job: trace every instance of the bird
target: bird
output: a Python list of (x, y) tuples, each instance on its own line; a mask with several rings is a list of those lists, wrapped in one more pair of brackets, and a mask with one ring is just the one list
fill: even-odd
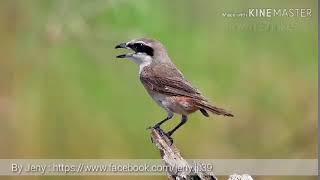
[(205, 116), (209, 117), (208, 111), (214, 114), (232, 117), (235, 115), (222, 108), (211, 105), (208, 99), (203, 96), (201, 92), (190, 83), (171, 60), (165, 47), (160, 41), (149, 38), (137, 38), (139, 39), (134, 39), (128, 42), (121, 43), (115, 46), (116, 49), (120, 48), (132, 50), (132, 52), (115, 56), (118, 58), (126, 58), (138, 64), (139, 68), (139, 77), (141, 82), (150, 96), (151, 96), (154, 101), (167, 112), (166, 118), (155, 124), (153, 128), (158, 129), (167, 121), (173, 118), (174, 114), (181, 114), (181, 121), (171, 130), (166, 133), (167, 136), (171, 138), (174, 132), (187, 122), (189, 114), (199, 111)]

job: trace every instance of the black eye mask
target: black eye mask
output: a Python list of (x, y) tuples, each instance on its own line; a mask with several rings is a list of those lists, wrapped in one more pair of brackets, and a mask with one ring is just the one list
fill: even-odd
[(146, 53), (147, 55), (152, 56), (154, 55), (153, 48), (152, 48), (141, 43), (135, 43), (133, 44), (129, 44), (128, 47), (129, 47), (135, 51), (136, 52)]

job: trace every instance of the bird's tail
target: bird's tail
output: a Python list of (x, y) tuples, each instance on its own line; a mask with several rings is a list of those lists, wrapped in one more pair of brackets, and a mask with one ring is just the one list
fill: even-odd
[(200, 108), (201, 113), (206, 116), (208, 117), (209, 116), (207, 112), (205, 111), (207, 110), (215, 114), (220, 115), (228, 116), (233, 117), (234, 115), (228, 112), (224, 109), (216, 107), (211, 105), (207, 102), (203, 101), (196, 101), (195, 104), (198, 108)]

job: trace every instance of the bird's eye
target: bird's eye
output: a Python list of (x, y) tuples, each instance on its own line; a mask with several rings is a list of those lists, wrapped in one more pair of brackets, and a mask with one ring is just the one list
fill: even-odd
[(141, 52), (145, 51), (144, 50), (145, 45), (141, 43), (135, 43), (135, 47), (136, 51)]
[(150, 47), (142, 43), (136, 43), (132, 46), (134, 46), (134, 50), (137, 52), (145, 53), (149, 55), (149, 56), (153, 56), (153, 49)]
[(142, 43), (138, 43), (135, 45), (139, 48), (143, 47), (144, 45)]

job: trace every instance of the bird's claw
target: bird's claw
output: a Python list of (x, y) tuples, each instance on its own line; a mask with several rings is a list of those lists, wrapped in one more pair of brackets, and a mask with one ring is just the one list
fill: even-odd
[[(150, 127), (146, 128), (147, 130), (154, 129), (158, 130), (161, 134), (161, 136), (163, 136), (167, 137), (170, 142), (169, 145), (170, 147), (173, 143), (173, 138), (171, 136), (173, 133), (170, 131), (166, 133), (167, 132), (165, 132), (161, 129), (159, 124), (157, 124), (153, 126), (148, 126)], [(153, 140), (151, 137), (151, 141), (153, 142)]]
[(152, 127), (152, 128), (156, 129), (160, 129), (160, 125), (158, 124), (157, 124)]
[(173, 143), (173, 138), (171, 137), (172, 133), (170, 131), (167, 133), (164, 132), (164, 135), (168, 138), (170, 142), (169, 146), (171, 146)]
[(155, 129), (159, 130), (160, 129), (160, 125), (159, 125), (155, 124), (157, 125), (147, 127), (146, 130)]

